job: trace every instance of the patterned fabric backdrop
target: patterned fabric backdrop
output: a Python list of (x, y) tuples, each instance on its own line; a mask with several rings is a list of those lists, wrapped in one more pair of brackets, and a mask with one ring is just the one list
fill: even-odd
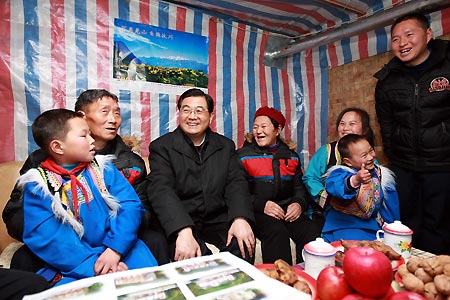
[[(76, 98), (81, 92), (89, 88), (107, 88), (118, 95), (123, 117), (123, 124), (120, 130), (120, 135), (134, 135), (142, 140), (142, 155), (147, 156), (150, 141), (176, 128), (176, 99), (185, 89), (132, 81), (120, 82), (112, 78), (113, 23), (115, 18), (206, 36), (210, 38), (209, 61), (209, 81), (208, 92), (216, 101), (215, 115), (212, 128), (234, 140), (239, 148), (243, 144), (244, 134), (250, 130), (254, 111), (262, 105), (273, 106), (281, 110), (287, 118), (287, 124), (284, 134), (298, 143), (298, 150), (305, 165), (318, 147), (327, 141), (328, 90), (328, 67), (339, 65), (388, 51), (388, 29), (379, 30), (298, 54), (286, 60), (286, 68), (282, 69), (265, 66), (263, 62), (264, 49), (268, 39), (268, 33), (239, 23), (214, 18), (204, 13), (154, 0), (127, 1), (119, 0), (4, 0), (0, 2), (0, 103), (0, 162), (25, 159), (36, 147), (31, 134), (31, 123), (41, 112), (53, 108), (65, 107), (73, 109)], [(438, 35), (450, 32), (450, 14), (448, 9), (431, 14), (433, 29)]]

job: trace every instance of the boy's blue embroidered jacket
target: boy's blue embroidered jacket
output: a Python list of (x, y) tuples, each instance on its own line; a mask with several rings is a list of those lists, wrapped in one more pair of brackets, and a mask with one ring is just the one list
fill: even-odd
[[(32, 252), (48, 264), (40, 271), (51, 269), (59, 271), (63, 276), (75, 279), (94, 277), (94, 266), (99, 256), (104, 252), (106, 248), (110, 248), (121, 254), (121, 260), (127, 265), (129, 269), (153, 266), (157, 264), (152, 254), (142, 241), (138, 240), (137, 233), (145, 210), (135, 191), (129, 183), (109, 161), (114, 157), (97, 155), (98, 171), (91, 174), (87, 169), (82, 170), (78, 175), (89, 195), (89, 206), (84, 199), (79, 206), (80, 220), (76, 220), (70, 210), (71, 204), (70, 190), (52, 193), (48, 184), (38, 169), (31, 169), (19, 178), (18, 185), (24, 189), (24, 228), (23, 239)], [(51, 187), (58, 188), (57, 180), (51, 182)], [(66, 178), (62, 178), (61, 184), (69, 184)], [(97, 174), (101, 179), (93, 177)]]
[(302, 211), (306, 211), (307, 207), (307, 192), (302, 180), (302, 174), (301, 163), (297, 153), (289, 148), (287, 144), (280, 140), (279, 148), (275, 154), (266, 149), (259, 147), (255, 141), (245, 144), (238, 152), (242, 165), (246, 172), (255, 211), (263, 213), (266, 202), (270, 200), (275, 202), (282, 207), (286, 209), (289, 204), (296, 202), (301, 205)]
[[(385, 222), (390, 223), (400, 219), (398, 196), (395, 185), (395, 177), (391, 170), (380, 165), (376, 166), (380, 168), (380, 186), (381, 184), (380, 196), (381, 202), (377, 204), (377, 206), (374, 212), (374, 217), (379, 210), (381, 216)], [(357, 173), (359, 171), (353, 167), (349, 167), (342, 165), (330, 167), (324, 176), (326, 184), (326, 189), (328, 194), (339, 198), (343, 200), (353, 201), (357, 194), (358, 190), (351, 187), (348, 182), (350, 177)], [(376, 172), (371, 172), (372, 176), (376, 176)], [(335, 214), (335, 212), (331, 212), (330, 214)], [(340, 211), (339, 214), (343, 214)]]

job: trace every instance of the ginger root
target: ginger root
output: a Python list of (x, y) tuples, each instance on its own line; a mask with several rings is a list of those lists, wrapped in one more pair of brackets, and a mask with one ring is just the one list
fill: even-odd
[(260, 271), (271, 278), (275, 279), (295, 288), (298, 290), (311, 295), (312, 292), (307, 282), (299, 278), (293, 267), (292, 267), (282, 259), (279, 259), (274, 262), (275, 269), (263, 269)]

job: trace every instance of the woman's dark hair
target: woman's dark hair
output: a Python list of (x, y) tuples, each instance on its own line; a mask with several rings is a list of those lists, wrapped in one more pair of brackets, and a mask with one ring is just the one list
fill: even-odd
[(357, 113), (360, 117), (362, 125), (362, 135), (367, 138), (368, 141), (373, 148), (374, 146), (374, 133), (370, 125), (370, 117), (368, 113), (364, 110), (359, 108), (351, 107), (345, 109), (341, 111), (337, 118), (336, 123), (336, 129), (338, 128), (342, 118), (346, 112), (353, 112)]
[(277, 121), (270, 117), (268, 117), (273, 125), (276, 130), (280, 125)]
[(181, 109), (182, 102), (185, 98), (192, 97), (205, 97), (207, 104), (207, 108), (209, 113), (213, 112), (214, 108), (214, 101), (212, 97), (201, 90), (197, 88), (194, 88), (187, 90), (181, 94), (178, 100), (177, 107), (179, 109)]

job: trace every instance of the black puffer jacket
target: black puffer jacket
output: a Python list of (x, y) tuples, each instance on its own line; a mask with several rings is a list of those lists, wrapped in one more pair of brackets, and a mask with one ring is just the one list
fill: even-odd
[(384, 150), (392, 165), (414, 171), (450, 171), (450, 47), (448, 41), (432, 40), (428, 45), (431, 50), (431, 54), (426, 64), (428, 68), (419, 79), (414, 69), (406, 67), (398, 58), (394, 57), (384, 68), (374, 75), (379, 80), (376, 87), (375, 94), (377, 118), (380, 124)]
[(151, 142), (149, 159), (151, 171), (147, 178), (148, 183), (147, 190), (150, 203), (168, 237), (185, 227), (194, 226), (197, 222), (208, 223), (230, 222), (237, 217), (242, 217), (250, 221), (254, 220), (245, 174), (239, 165), (234, 142), (227, 138), (208, 129), (203, 148), (204, 153), (200, 156), (192, 143), (183, 133), (182, 129), (178, 128), (172, 132), (166, 134)]
[[(146, 191), (144, 186), (147, 173), (145, 163), (139, 155), (133, 152), (123, 141), (119, 135), (104, 149), (95, 154), (107, 155), (112, 153), (116, 158), (113, 163), (134, 187), (141, 200)], [(11, 194), (10, 199), (4, 208), (2, 216), (7, 228), (9, 235), (22, 242), (23, 224), (23, 203), (22, 190), (15, 186)], [(32, 168), (36, 168), (48, 157), (46, 153), (39, 149), (30, 154), (20, 171), (20, 176)]]

